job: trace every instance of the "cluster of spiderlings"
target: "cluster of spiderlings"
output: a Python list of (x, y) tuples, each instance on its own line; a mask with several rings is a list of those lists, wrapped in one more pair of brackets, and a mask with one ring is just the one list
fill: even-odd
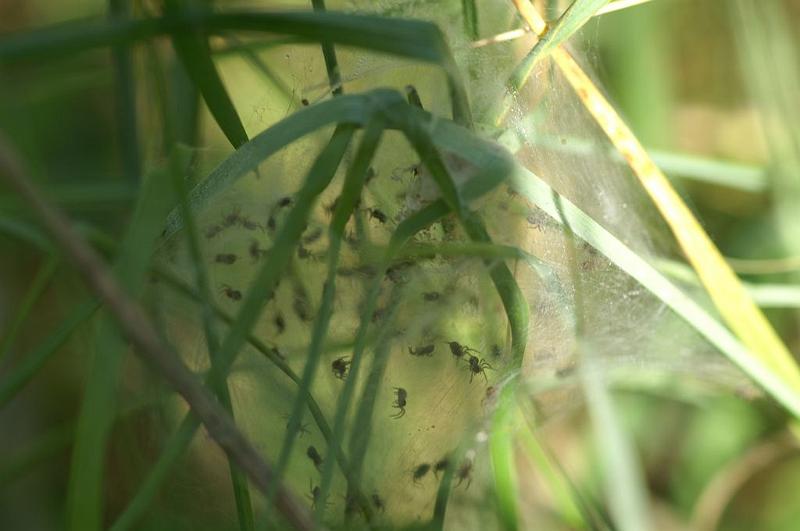
[[(447, 471), (451, 465), (451, 460), (449, 456), (445, 456), (434, 463), (423, 463), (415, 466), (412, 472), (412, 479), (413, 483), (417, 484), (432, 471), (435, 478), (440, 480), (439, 474)], [(456, 487), (460, 486), (465, 481), (467, 481), (466, 489), (471, 484), (471, 480), (473, 465), (473, 461), (469, 458), (465, 458), (455, 472), (455, 476), (457, 480)]]

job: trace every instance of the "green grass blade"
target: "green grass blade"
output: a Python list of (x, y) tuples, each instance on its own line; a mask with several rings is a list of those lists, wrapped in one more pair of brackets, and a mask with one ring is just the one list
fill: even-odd
[(491, 459), (495, 493), (497, 500), (499, 517), (503, 528), (508, 531), (513, 531), (519, 528), (519, 510), (517, 497), (518, 489), (513, 443), (515, 428), (516, 392), (516, 379), (505, 384), (500, 391), (497, 406), (491, 421), (491, 429), (489, 433), (489, 450)]
[(511, 76), (508, 85), (515, 90), (522, 87), (538, 61), (547, 55), (551, 50), (565, 42), (589, 20), (600, 8), (607, 4), (609, 0), (575, 0), (561, 16), (553, 27), (549, 29), (528, 54), (515, 69)]
[(479, 36), (478, 17), (478, 13), (475, 0), (462, 0), (462, 11), (464, 28), (465, 34), (469, 36), (471, 40), (477, 40)]
[[(237, 148), (248, 141), (247, 134), (236, 110), (213, 62), (207, 36), (198, 31), (183, 32), (174, 34), (172, 41), (176, 51), (191, 78), (203, 97), (211, 114), (233, 147)], [(181, 0), (165, 0), (165, 10), (167, 14), (176, 14), (187, 8)]]
[[(106, 442), (114, 416), (115, 398), (118, 371), (127, 345), (118, 332), (117, 326), (108, 315), (100, 321), (95, 344), (96, 348), (78, 421), (67, 498), (68, 529), (91, 531), (100, 527), (102, 519), (103, 491), (102, 486)], [(162, 227), (162, 223), (173, 203), (168, 180), (163, 174), (155, 173), (147, 180), (119, 255), (115, 263), (115, 273), (124, 287), (132, 293), (136, 293), (143, 284), (156, 238)]]
[(560, 516), (570, 528), (581, 529), (590, 528), (591, 516), (584, 515), (583, 502), (570, 479), (551, 453), (537, 437), (533, 425), (533, 413), (524, 413), (518, 409), (519, 421), (523, 428), (519, 433), (523, 448), (537, 467), (537, 472), (542, 475), (545, 483), (549, 486)]
[(173, 468), (184, 455), (200, 424), (199, 420), (189, 414), (181, 423), (176, 431), (167, 441), (156, 463), (151, 469), (133, 499), (114, 524), (110, 527), (110, 531), (124, 531), (133, 527), (144, 514), (157, 494), (161, 486)]
[(4, 407), (8, 402), (16, 396), (70, 337), (78, 328), (88, 320), (100, 306), (96, 301), (88, 301), (78, 305), (62, 322), (57, 329), (29, 354), (23, 357), (18, 367), (0, 381), (0, 408)]
[(576, 235), (591, 245), (657, 297), (742, 370), (794, 416), (800, 419), (800, 396), (760, 361), (723, 325), (705, 309), (656, 269), (564, 197), (560, 196), (541, 179), (518, 165), (512, 179), (514, 189), (561, 224), (559, 208)]
[(85, 21), (69, 23), (0, 39), (0, 63), (38, 58), (50, 58), (67, 53), (154, 37), (166, 33), (184, 33), (199, 26), (209, 33), (225, 33), (231, 31), (263, 32), (295, 36), (314, 42), (327, 42), (352, 46), (435, 64), (441, 67), (447, 76), (453, 108), (453, 117), (459, 124), (470, 125), (472, 121), (467, 95), (457, 65), (440, 29), (433, 23), (348, 13), (270, 12), (259, 11), (215, 13), (201, 12), (183, 13), (167, 18), (132, 21)]
[[(322, 49), (327, 73), (332, 94), (336, 96), (343, 93), (343, 89), (340, 70), (337, 59), (334, 47), (330, 42), (322, 41)], [(314, 11), (318, 13), (326, 11), (324, 0), (312, 0), (312, 4)]]
[(7, 357), (12, 348), (17, 335), (22, 326), (25, 322), (33, 309), (36, 303), (49, 284), (58, 267), (59, 261), (55, 256), (51, 256), (39, 270), (37, 273), (19, 305), (10, 323), (3, 332), (2, 340), (0, 343), (0, 367)]
[[(116, 96), (115, 104), (117, 109), (119, 136), (125, 173), (127, 179), (131, 182), (138, 182), (141, 175), (141, 169), (138, 134), (136, 99), (136, 87), (133, 76), (132, 54), (130, 48), (124, 45), (117, 45), (112, 50), (115, 74)], [(109, 14), (111, 18), (124, 20), (130, 16), (129, 0), (109, 0)]]

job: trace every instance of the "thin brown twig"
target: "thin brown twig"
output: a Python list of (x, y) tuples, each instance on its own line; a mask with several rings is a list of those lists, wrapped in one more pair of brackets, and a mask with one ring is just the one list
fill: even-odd
[[(28, 203), (88, 285), (102, 301), (116, 319), (123, 334), (135, 346), (134, 351), (153, 367), (186, 400), (192, 411), (204, 424), (209, 434), (260, 490), (266, 493), (273, 480), (273, 471), (239, 430), (231, 418), (218, 402), (213, 399), (200, 382), (183, 364), (175, 353), (160, 338), (156, 330), (140, 306), (126, 295), (106, 265), (72, 228), (66, 216), (46, 201), (30, 182), (21, 162), (5, 137), (0, 132), (0, 174)], [(283, 487), (279, 485), (275, 499), (276, 507), (296, 529), (309, 530), (314, 527), (309, 512)]]

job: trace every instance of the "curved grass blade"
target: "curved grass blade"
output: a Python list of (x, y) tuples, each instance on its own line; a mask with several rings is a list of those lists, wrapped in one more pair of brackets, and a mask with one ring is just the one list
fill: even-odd
[(19, 393), (47, 362), (81, 325), (91, 318), (94, 313), (101, 305), (96, 301), (86, 301), (75, 308), (64, 321), (60, 323), (59, 327), (36, 348), (22, 360), (17, 368), (0, 381), (0, 409), (4, 406)]
[[(306, 405), (306, 398), (316, 373), (333, 311), (336, 281), (342, 240), (346, 225), (358, 204), (370, 164), (375, 154), (383, 132), (383, 123), (379, 120), (372, 121), (365, 131), (360, 145), (349, 169), (329, 227), (328, 270), (321, 303), (315, 322), (298, 395), (293, 405), (288, 426), (276, 466), (276, 477), (281, 479), (288, 463), (299, 428), (302, 424), (303, 413)], [(329, 454), (335, 455), (340, 452), (340, 445), (329, 446)], [(318, 511), (324, 510), (324, 491), (317, 505)], [(360, 504), (369, 518), (370, 514), (369, 502)]]
[[(174, 33), (172, 39), (173, 45), (179, 57), (190, 77), (204, 98), (210, 112), (230, 143), (236, 148), (247, 142), (248, 138), (243, 125), (220, 76), (213, 62), (207, 36), (198, 30), (191, 30), (186, 32)], [(164, 0), (165, 12), (169, 15), (175, 15), (187, 9), (181, 0)]]
[(8, 355), (16, 338), (18, 332), (30, 314), (39, 298), (46, 289), (58, 266), (59, 262), (57, 257), (51, 255), (37, 273), (19, 305), (17, 311), (8, 327), (4, 330), (0, 347), (0, 366), (2, 366), (3, 361)]
[[(747, 347), (746, 354), (758, 358), (753, 364), (773, 373), (773, 377), (781, 380), (797, 393), (800, 389), (800, 370), (787, 349), (765, 317), (755, 304), (700, 224), (607, 100), (566, 50), (555, 47), (550, 54), (589, 111), (627, 162), (663, 216), (723, 318)], [(544, 28), (544, 23), (535, 8), (520, 0), (513, 1), (530, 27), (539, 34)]]

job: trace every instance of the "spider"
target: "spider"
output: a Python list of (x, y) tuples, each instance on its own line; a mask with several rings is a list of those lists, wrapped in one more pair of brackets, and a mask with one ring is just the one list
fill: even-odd
[(472, 461), (468, 459), (464, 461), (456, 472), (456, 476), (458, 480), (456, 487), (460, 486), (463, 481), (467, 479), (467, 486), (464, 488), (468, 489), (471, 483), (471, 474), (473, 466)]
[(249, 253), (254, 262), (258, 261), (258, 260), (268, 252), (264, 249), (261, 249), (259, 246), (258, 241), (254, 239), (251, 243), (249, 247)]
[(384, 224), (388, 219), (387, 215), (380, 210), (373, 208), (367, 209), (370, 219), (376, 219), (379, 223)]
[(470, 383), (472, 382), (474, 375), (479, 374), (483, 375), (488, 384), (488, 379), (484, 370), (488, 369), (493, 370), (493, 367), (487, 362), (483, 359), (476, 356), (470, 355), (468, 360), (470, 373)]
[(385, 511), (385, 504), (383, 500), (377, 493), (373, 493), (371, 497), (373, 503), (375, 507), (378, 511), (383, 512)]
[(320, 228), (316, 228), (303, 238), (303, 243), (309, 245), (317, 241), (322, 235), (324, 231)]
[(234, 264), (238, 257), (234, 254), (217, 254), (215, 258), (215, 263), (225, 264), (229, 264), (227, 265)]
[(282, 313), (278, 312), (274, 318), (273, 322), (277, 330), (277, 334), (280, 335), (285, 331), (286, 325), (284, 317)]
[(242, 293), (238, 290), (237, 290), (226, 284), (223, 284), (221, 288), (221, 292), (225, 294), (229, 299), (236, 301), (240, 301), (242, 298)]
[(315, 447), (312, 445), (307, 448), (306, 456), (307, 455), (317, 469), (319, 471), (323, 463), (323, 459)]
[(426, 356), (431, 357), (435, 349), (435, 344), (430, 344), (424, 346), (416, 347), (416, 349), (409, 347), (408, 348), (409, 353), (413, 356)]
[(236, 207), (228, 214), (223, 216), (222, 226), (226, 228), (233, 226), (240, 222), (242, 218), (241, 219), (240, 208)]
[(221, 225), (217, 224), (218, 225), (213, 225), (207, 228), (206, 232), (205, 233), (206, 238), (209, 239), (213, 238), (223, 230), (223, 228)]
[(253, 221), (246, 217), (241, 217), (239, 221), (241, 226), (248, 230), (254, 230), (258, 228), (263, 229), (261, 225)]
[(427, 463), (424, 463), (419, 465), (414, 469), (413, 474), (413, 480), (416, 485), (420, 482), (418, 480), (424, 477), (428, 472), (431, 468), (431, 465)]
[(449, 467), (449, 460), (446, 456), (435, 463), (433, 471), (438, 480), (438, 473), (446, 471)]
[(334, 360), (331, 364), (331, 368), (333, 373), (336, 378), (343, 380), (345, 379), (351, 361), (343, 357), (341, 357)]
[(456, 359), (463, 359), (464, 356), (470, 352), (478, 352), (478, 351), (469, 347), (462, 345), (455, 341), (446, 342), (449, 347), (451, 352)]
[(390, 417), (392, 418), (399, 419), (406, 414), (405, 407), (407, 403), (407, 392), (404, 388), (396, 387), (394, 389), (396, 398), (393, 404), (394, 409), (395, 407), (399, 411)]

